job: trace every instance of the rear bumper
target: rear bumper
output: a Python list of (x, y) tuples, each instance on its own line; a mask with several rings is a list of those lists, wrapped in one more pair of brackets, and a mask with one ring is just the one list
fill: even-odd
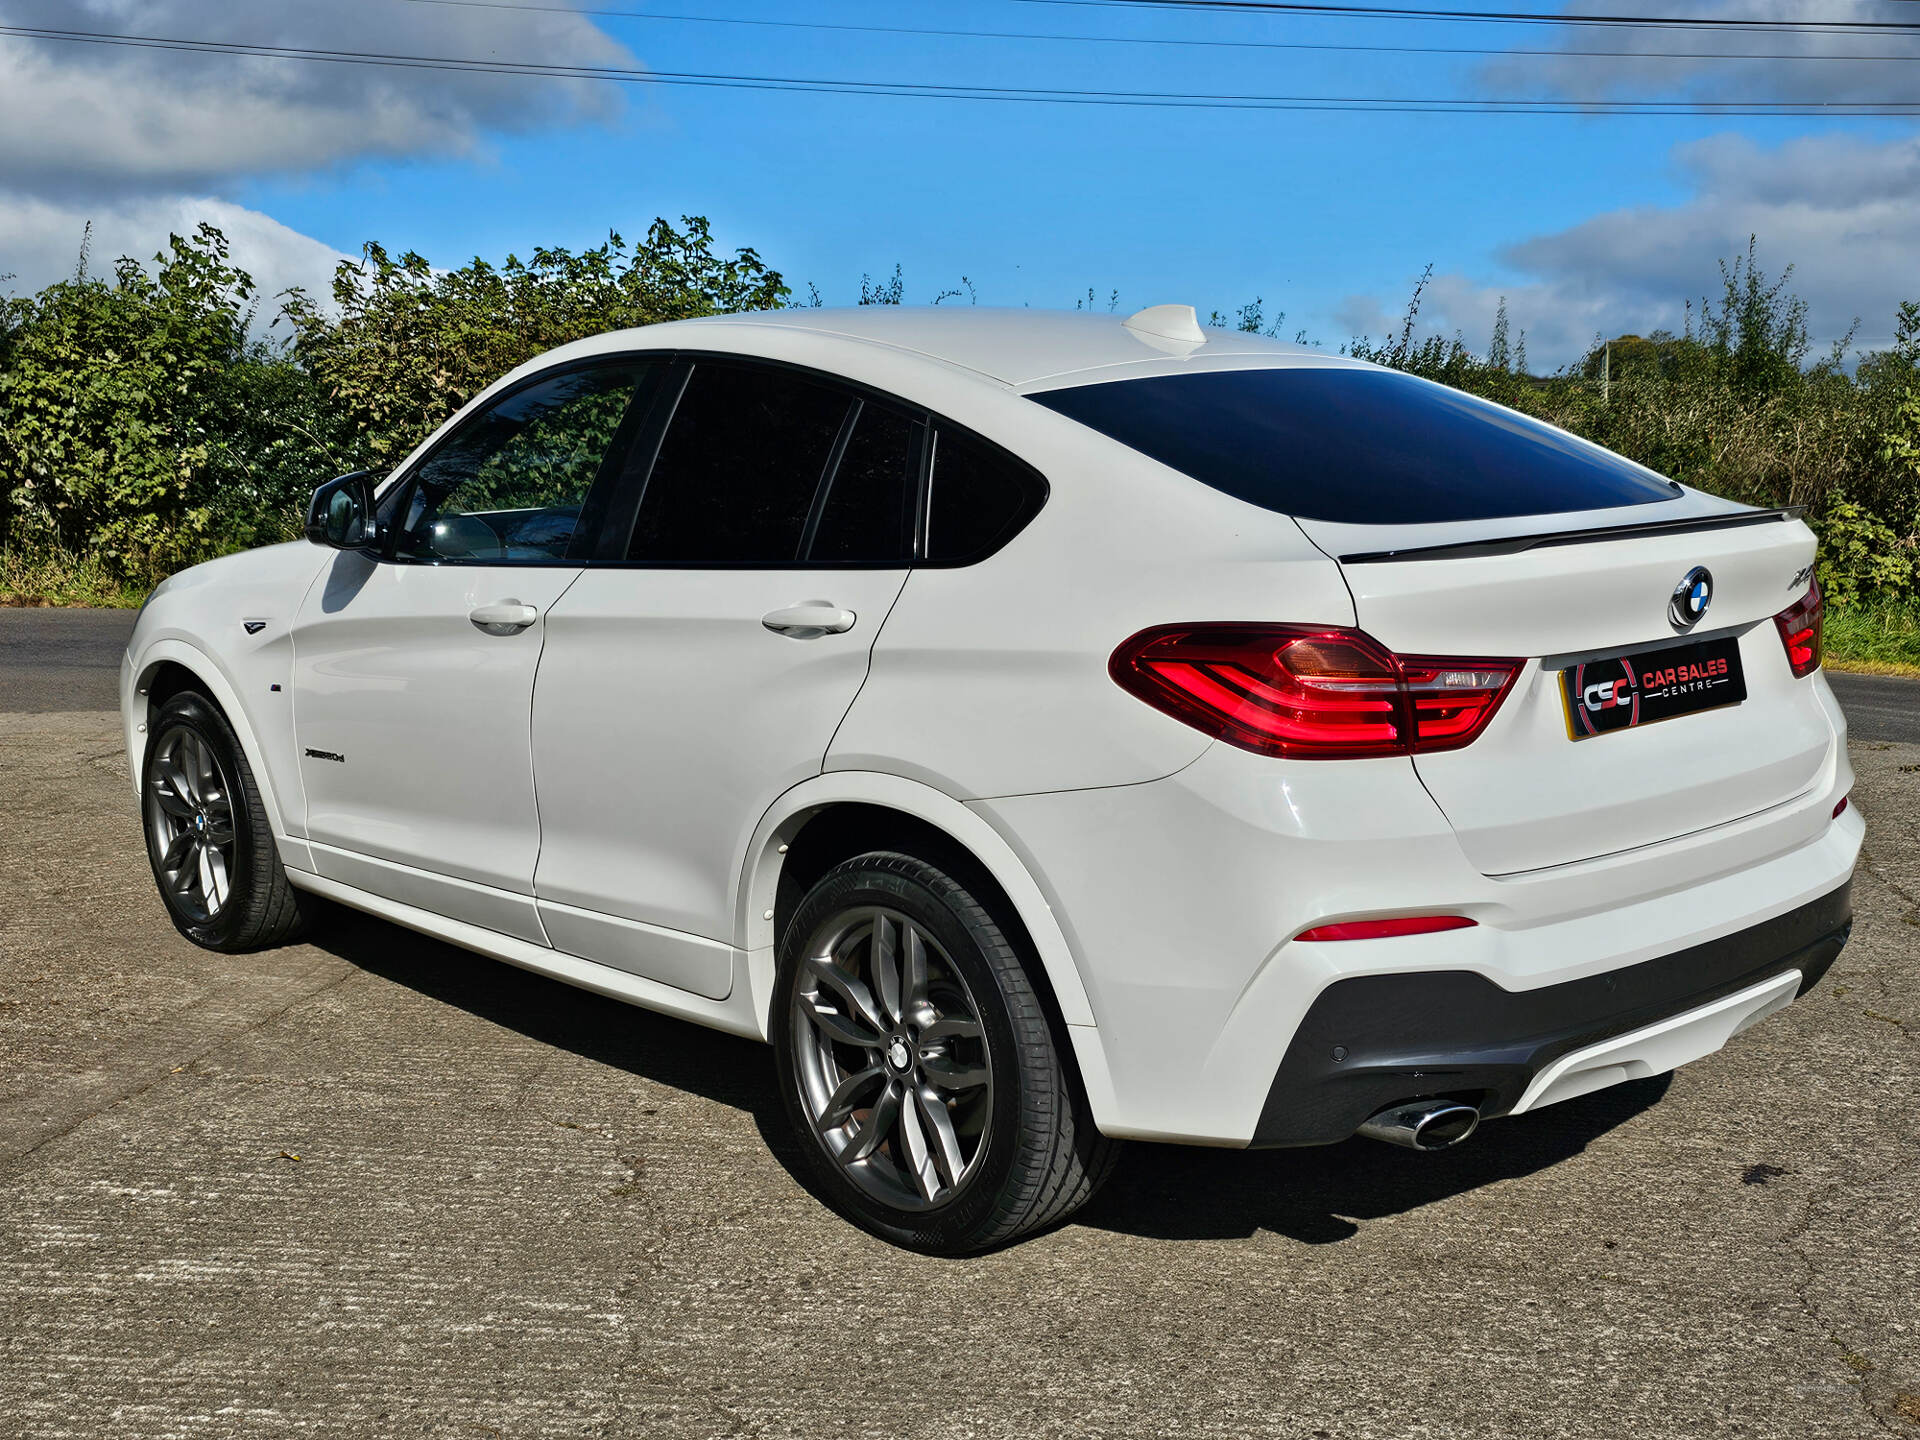
[[(1832, 815), (1852, 783), (1838, 710), (1820, 693), (1835, 735), (1823, 769), (1803, 795), (1748, 818), (1624, 853), (1502, 877), (1478, 872), (1406, 759), (1285, 762), (1217, 744), (1178, 774), (1140, 785), (975, 800), (968, 804), (999, 831), (1040, 887), (1079, 968), (1093, 1023), (1072, 1026), (1074, 1049), (1099, 1128), (1118, 1137), (1240, 1146), (1260, 1142), (1281, 1062), (1324, 991), (1352, 979), (1448, 976), (1442, 987), (1477, 981), (1482, 997), (1554, 991), (1601, 998), (1599, 1011), (1483, 1033), (1506, 1044), (1557, 1026), (1591, 1034), (1622, 1007), (1607, 1002), (1606, 978), (1724, 941), (1732, 955), (1749, 942), (1737, 939), (1835, 893), (1849, 881), (1865, 829), (1856, 808)], [(1465, 914), (1474, 927), (1421, 935), (1318, 944), (1291, 939), (1309, 926), (1373, 915)], [(1683, 1006), (1694, 991), (1650, 993), (1638, 1003)], [(1323, 1125), (1287, 1131), (1336, 1138)]]
[(1300, 1146), (1344, 1141), (1368, 1117), (1390, 1104), (1431, 1095), (1466, 1099), (1488, 1116), (1507, 1115), (1527, 1096), (1530, 1106), (1544, 1101), (1528, 1092), (1535, 1079), (1565, 1057), (1754, 988), (1794, 970), (1801, 976), (1796, 993), (1803, 994), (1822, 978), (1846, 942), (1851, 924), (1850, 881), (1820, 898), (1753, 926), (1636, 965), (1529, 990), (1509, 991), (1473, 971), (1435, 971), (1357, 976), (1336, 981), (1322, 990), (1295, 1032), (1272, 1084), (1253, 1137), (1256, 1146)]

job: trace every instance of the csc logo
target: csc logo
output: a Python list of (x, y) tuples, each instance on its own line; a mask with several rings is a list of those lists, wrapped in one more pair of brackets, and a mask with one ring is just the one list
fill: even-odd
[(1631, 699), (1632, 680), (1625, 678), (1591, 684), (1585, 687), (1583, 694), (1583, 703), (1588, 710), (1598, 711), (1629, 703)]

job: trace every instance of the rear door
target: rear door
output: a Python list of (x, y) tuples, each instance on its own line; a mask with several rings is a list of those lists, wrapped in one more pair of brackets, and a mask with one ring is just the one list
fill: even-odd
[(700, 358), (683, 367), (662, 431), (641, 441), (659, 448), (635, 504), (631, 538), (609, 563), (593, 565), (551, 611), (534, 699), (533, 753), (544, 836), (535, 886), (542, 920), (556, 947), (716, 999), (730, 993), (734, 890), (750, 833), (780, 793), (821, 771), (830, 740), (865, 680), (873, 640), (906, 579), (926, 428), (920, 416), (790, 367)]

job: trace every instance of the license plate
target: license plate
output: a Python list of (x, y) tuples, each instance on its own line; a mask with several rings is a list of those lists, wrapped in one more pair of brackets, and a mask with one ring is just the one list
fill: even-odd
[(1570, 737), (1579, 740), (1738, 703), (1747, 698), (1737, 638), (1726, 637), (1682, 646), (1669, 646), (1636, 654), (1580, 664), (1560, 671)]

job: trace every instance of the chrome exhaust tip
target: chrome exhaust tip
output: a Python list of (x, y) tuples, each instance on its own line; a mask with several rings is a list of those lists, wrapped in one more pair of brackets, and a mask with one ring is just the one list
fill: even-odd
[(1420, 1151), (1441, 1151), (1466, 1139), (1476, 1130), (1480, 1117), (1479, 1109), (1459, 1102), (1433, 1099), (1406, 1102), (1383, 1109), (1358, 1127), (1357, 1134)]

